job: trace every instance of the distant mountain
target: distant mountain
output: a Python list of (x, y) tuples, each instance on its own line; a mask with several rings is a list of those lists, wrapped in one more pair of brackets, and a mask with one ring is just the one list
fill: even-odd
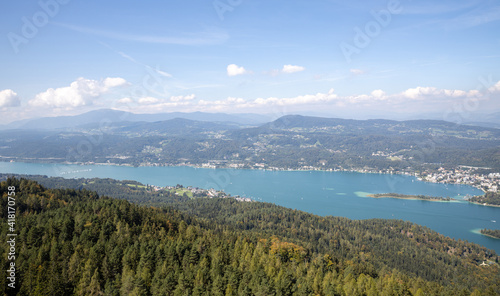
[(500, 123), (500, 112), (495, 112), (497, 113), (492, 113), (485, 116), (485, 118), (481, 118), (482, 121), (498, 123)]
[[(431, 122), (444, 126), (458, 126), (459, 124), (473, 126), (477, 126), (491, 128), (500, 128), (500, 112), (489, 114), (469, 114), (468, 119), (464, 119), (455, 123), (448, 122), (449, 125), (445, 125), (443, 120), (434, 120), (440, 118), (437, 116), (420, 116), (421, 120), (409, 120), (403, 121), (379, 119), (375, 120), (362, 120), (296, 115), (287, 115), (277, 119), (272, 115), (255, 114), (249, 113), (234, 114), (218, 113), (194, 112), (189, 113), (179, 112), (148, 114), (137, 114), (123, 111), (108, 109), (100, 109), (73, 116), (45, 117), (21, 120), (4, 125), (0, 125), (0, 130), (11, 129), (35, 129), (58, 130), (71, 129), (84, 126), (97, 126), (103, 120), (112, 124), (127, 122), (158, 122), (178, 118), (198, 121), (228, 123), (235, 123), (241, 125), (254, 126), (258, 126), (270, 128), (291, 128), (295, 127), (310, 128), (316, 126), (327, 126), (346, 125), (350, 126), (367, 127), (373, 124), (391, 125), (396, 123), (407, 122), (413, 122), (412, 125), (418, 122), (425, 125)], [(418, 119), (418, 114), (413, 117)]]
[(500, 123), (488, 122), (479, 122), (473, 121), (475, 122), (469, 122), (463, 123), (466, 125), (482, 127), (493, 128), (500, 129)]
[(349, 125), (364, 122), (366, 121), (361, 120), (348, 119), (334, 118), (329, 118), (308, 116), (296, 115), (287, 115), (277, 119), (272, 122), (263, 125), (264, 128), (277, 129), (303, 128), (308, 128), (321, 127), (343, 125)]
[(434, 137), (432, 136), (477, 140), (500, 140), (500, 129), (492, 127), (465, 125), (461, 125), (454, 123), (441, 120), (412, 120), (402, 121), (379, 119), (360, 120), (348, 119), (317, 117), (297, 115), (287, 115), (257, 127), (244, 128), (236, 130), (228, 131), (233, 138), (241, 140), (248, 139), (258, 140), (259, 136), (264, 135), (281, 135), (287, 137), (292, 137), (298, 133), (302, 133), (327, 136), (331, 136), (335, 135), (345, 137), (363, 136), (374, 135), (404, 137), (412, 137), (417, 136)]
[(464, 124), (471, 125), (481, 126), (486, 127), (500, 128), (500, 112), (495, 112), (497, 113), (485, 114), (478, 114), (474, 116), (471, 117), (474, 119), (468, 119), (470, 120), (464, 122)]
[(29, 120), (17, 121), (7, 125), (8, 128), (29, 129), (58, 129), (71, 128), (86, 124), (94, 123), (98, 123), (102, 120), (105, 120), (109, 122), (116, 122), (123, 121), (127, 118), (129, 113), (121, 111), (105, 109), (101, 109), (74, 116), (45, 117)]
[(180, 118), (199, 121), (220, 122), (230, 122), (245, 125), (256, 125), (265, 123), (272, 119), (269, 116), (256, 114), (236, 114), (214, 113), (195, 112), (191, 113), (174, 112), (170, 113), (148, 114), (136, 114), (128, 112), (108, 109), (101, 109), (73, 116), (46, 117), (28, 120), (17, 121), (4, 126), (3, 129), (61, 129), (74, 128), (80, 126), (91, 124), (97, 124), (104, 120), (108, 123), (114, 123), (127, 121), (134, 122), (155, 122), (168, 120), (176, 118)]
[[(404, 133), (429, 133), (431, 134), (443, 131), (449, 132), (454, 131), (465, 133), (469, 132), (474, 133), (487, 132), (496, 137), (500, 137), (500, 129), (492, 127), (465, 125), (458, 124), (441, 120), (414, 120), (400, 121), (380, 119), (360, 120), (333, 118), (314, 117), (297, 115), (287, 115), (265, 124), (260, 127), (260, 129), (281, 129), (295, 129), (299, 128), (306, 129), (314, 129), (329, 128), (336, 127), (338, 131), (364, 134), (369, 133), (399, 134)], [(327, 130), (332, 131), (332, 129)]]
[(172, 119), (179, 118), (197, 121), (218, 122), (230, 122), (245, 125), (257, 125), (262, 124), (273, 119), (268, 116), (264, 115), (247, 113), (241, 114), (212, 113), (198, 112), (187, 113), (181, 112), (173, 112), (171, 113), (147, 114), (136, 114), (130, 113), (126, 120), (133, 121), (141, 121), (152, 122), (163, 121)]
[(155, 134), (158, 135), (163, 134), (171, 136), (178, 135), (186, 136), (195, 135), (206, 132), (214, 132), (235, 129), (239, 129), (241, 126), (235, 123), (224, 123), (212, 122), (198, 121), (181, 118), (175, 118), (173, 119), (155, 122), (131, 122), (127, 125), (115, 129), (114, 132), (123, 133), (135, 133), (143, 135), (151, 135)]
[[(349, 168), (355, 169), (367, 167), (386, 170), (390, 168), (401, 170), (427, 168), (444, 165), (451, 166), (463, 165), (492, 168), (497, 171), (500, 167), (500, 129), (463, 125), (437, 120), (422, 120), (400, 121), (376, 119), (372, 120), (359, 120), (315, 117), (296, 115), (287, 115), (265, 124), (252, 126), (235, 123), (201, 121), (179, 118), (151, 122), (141, 121), (124, 121), (112, 122), (103, 129), (95, 122), (63, 130), (5, 130), (0, 132), (0, 159), (22, 161), (40, 160), (50, 162), (61, 162), (71, 156), (71, 161), (102, 163), (106, 162), (136, 165), (156, 163), (174, 165), (189, 163), (199, 165), (215, 160), (224, 165), (232, 164), (252, 168), (255, 163), (263, 163), (270, 167), (293, 169), (312, 167), (328, 169)], [(118, 113), (112, 113), (116, 120), (125, 119)], [(91, 146), (88, 151), (80, 149), (85, 144)], [(82, 150), (74, 154), (67, 154), (76, 149)]]

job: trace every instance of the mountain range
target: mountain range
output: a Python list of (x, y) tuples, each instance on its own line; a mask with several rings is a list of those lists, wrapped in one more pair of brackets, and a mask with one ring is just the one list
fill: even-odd
[[(271, 168), (294, 169), (314, 168), (329, 169), (365, 169), (413, 172), (419, 170), (445, 167), (470, 166), (484, 168), (497, 172), (500, 168), (500, 129), (458, 124), (440, 120), (418, 120), (400, 121), (380, 119), (363, 120), (287, 115), (271, 121), (258, 122), (258, 117), (222, 114), (194, 113), (168, 114), (156, 122), (154, 116), (134, 115), (118, 111), (100, 110), (73, 117), (47, 118), (32, 122), (24, 122), (19, 129), (0, 130), (0, 159), (4, 161), (28, 161), (126, 164), (135, 166), (146, 165), (185, 165), (253, 168), (257, 164)], [(177, 117), (169, 118), (177, 115), (184, 115), (213, 121), (196, 120)]]
[(57, 129), (74, 128), (82, 125), (97, 124), (104, 120), (106, 123), (131, 122), (154, 122), (163, 121), (176, 118), (180, 118), (199, 121), (222, 122), (230, 122), (245, 125), (252, 125), (261, 124), (269, 121), (274, 118), (267, 115), (251, 114), (247, 113), (243, 114), (210, 113), (200, 112), (185, 113), (180, 112), (149, 114), (137, 114), (123, 111), (108, 109), (101, 109), (73, 116), (44, 117), (33, 119), (16, 121), (2, 126), (0, 126), (1, 129)]
[[(243, 126), (258, 126), (272, 121), (280, 117), (275, 114), (265, 114), (243, 113), (236, 114), (218, 113), (194, 112), (189, 113), (179, 112), (148, 114), (138, 114), (130, 112), (108, 109), (100, 109), (73, 116), (43, 117), (32, 119), (19, 120), (8, 124), (0, 125), (0, 129), (30, 129), (59, 130), (76, 128), (82, 126), (97, 126), (101, 122), (105, 122), (112, 125), (125, 122), (158, 122), (178, 118), (196, 121), (226, 123), (231, 123)], [(450, 117), (454, 124), (469, 125), (494, 128), (500, 128), (500, 112), (488, 114), (468, 114), (467, 120), (454, 120)], [(435, 114), (421, 117), (422, 119), (431, 120), (442, 121), (442, 117)], [(339, 120), (347, 120), (338, 118), (328, 118), (329, 124)], [(326, 118), (330, 116), (318, 117), (320, 116), (305, 116), (307, 117)], [(384, 121), (382, 120), (367, 120), (369, 122)], [(356, 121), (352, 118), (352, 122)]]

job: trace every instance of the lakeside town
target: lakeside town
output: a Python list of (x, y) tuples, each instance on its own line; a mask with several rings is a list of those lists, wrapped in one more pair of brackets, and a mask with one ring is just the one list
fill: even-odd
[(242, 197), (238, 195), (233, 196), (226, 193), (222, 190), (216, 190), (212, 188), (208, 189), (204, 189), (197, 187), (189, 186), (184, 188), (182, 185), (170, 186), (165, 186), (165, 187), (154, 185), (149, 185), (145, 188), (152, 191), (157, 192), (164, 190), (172, 192), (176, 195), (184, 195), (184, 194), (188, 197), (195, 197), (204, 196), (210, 198), (232, 198), (238, 201), (243, 202), (254, 202), (251, 198), (246, 197)]
[[(477, 173), (478, 170), (483, 168), (468, 166), (459, 166), (455, 168), (447, 168), (441, 167), (436, 170), (431, 170), (415, 171), (410, 168), (404, 170), (400, 170), (391, 168), (387, 169), (379, 169), (366, 167), (360, 168), (345, 168), (340, 165), (334, 168), (324, 166), (324, 162), (321, 166), (303, 165), (296, 168), (285, 168), (268, 165), (267, 163), (243, 163), (224, 160), (212, 160), (199, 164), (194, 164), (185, 159), (180, 159), (179, 163), (160, 163), (144, 162), (139, 164), (139, 166), (187, 166), (200, 168), (217, 169), (250, 169), (280, 171), (319, 171), (352, 172), (365, 173), (394, 174), (414, 176), (419, 180), (433, 183), (454, 184), (469, 185), (479, 189), (485, 192), (500, 192), (500, 173), (496, 172), (485, 174)], [(128, 166), (132, 167), (133, 165), (125, 163), (114, 163), (109, 161), (104, 163), (90, 162), (63, 162), (66, 164), (89, 165), (105, 165)], [(9, 162), (15, 162), (20, 160), (8, 159)]]
[[(474, 172), (479, 169), (477, 167), (463, 166), (453, 169), (446, 169), (441, 167), (435, 171), (425, 171), (418, 173), (407, 171), (402, 172), (395, 170), (375, 170), (366, 168), (357, 170), (351, 169), (324, 169), (308, 166), (293, 170), (274, 167), (268, 167), (264, 164), (256, 163), (252, 169), (283, 171), (335, 171), (388, 174), (414, 176), (420, 181), (435, 183), (468, 185), (479, 189), (487, 194), (484, 196), (467, 196), (463, 198), (470, 202), (478, 204), (498, 207), (497, 201), (491, 202), (491, 200), (484, 201), (490, 194), (497, 195), (499, 191), (500, 179), (500, 173), (478, 174)], [(154, 191), (165, 190), (174, 191), (176, 195), (181, 195), (187, 192), (189, 197), (200, 196), (211, 198), (233, 198), (238, 201), (247, 202), (252, 202), (253, 200), (247, 197), (233, 196), (227, 194), (223, 191), (218, 191), (214, 189), (204, 189), (189, 186), (185, 188), (181, 185), (167, 187), (151, 186)], [(420, 199), (432, 201), (449, 201), (454, 199), (425, 196), (408, 196), (403, 194), (390, 193), (370, 196), (375, 198), (386, 197), (404, 199)], [(234, 168), (234, 166), (229, 166), (221, 167), (219, 162), (218, 165), (212, 164), (206, 164), (201, 167), (214, 169), (221, 168)]]
[(201, 164), (201, 168), (229, 168), (238, 169), (243, 168), (267, 170), (280, 171), (343, 171), (365, 173), (394, 174), (399, 174), (417, 177), (419, 181), (424, 181), (433, 183), (454, 184), (469, 185), (486, 192), (498, 192), (500, 189), (500, 173), (495, 173), (481, 174), (475, 172), (480, 168), (468, 166), (462, 166), (452, 169), (448, 169), (441, 167), (436, 170), (425, 170), (421, 172), (413, 172), (412, 170), (378, 169), (369, 168), (347, 169), (341, 167), (335, 168), (330, 168), (326, 169), (322, 167), (312, 166), (303, 166), (296, 169), (282, 168), (270, 166), (264, 163), (256, 163), (252, 166), (240, 163), (233, 163), (225, 165), (219, 161), (214, 161)]
[(435, 183), (458, 184), (470, 185), (485, 192), (498, 192), (500, 187), (500, 173), (478, 174), (472, 172), (477, 168), (462, 166), (458, 168), (452, 169), (439, 168), (437, 172), (429, 172), (425, 171), (420, 174), (419, 179), (429, 182)]

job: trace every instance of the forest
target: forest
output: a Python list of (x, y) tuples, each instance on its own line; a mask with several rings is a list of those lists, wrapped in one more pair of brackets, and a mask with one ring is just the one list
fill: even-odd
[[(239, 202), (231, 198), (188, 198), (184, 196), (168, 196), (139, 187), (126, 186), (111, 179), (91, 179), (71, 180), (38, 177), (56, 188), (48, 188), (35, 181), (21, 178), (5, 178), (0, 184), (1, 206), (7, 209), (9, 192), (15, 187), (16, 211), (16, 287), (14, 291), (18, 295), (497, 295), (500, 291), (499, 256), (492, 251), (478, 245), (445, 237), (427, 228), (409, 222), (376, 219), (359, 221), (336, 217), (322, 217), (261, 202)], [(8, 268), (7, 246), (4, 242), (0, 247), (2, 268)], [(1, 294), (9, 293), (6, 278), (1, 277)], [(5, 238), (9, 230), (8, 223), (1, 223), (0, 232)], [(121, 200), (87, 189), (88, 185), (95, 187)], [(1, 214), (2, 222), (8, 219), (4, 210)], [(489, 266), (479, 266), (484, 260)], [(136, 200), (136, 204), (122, 198)]]

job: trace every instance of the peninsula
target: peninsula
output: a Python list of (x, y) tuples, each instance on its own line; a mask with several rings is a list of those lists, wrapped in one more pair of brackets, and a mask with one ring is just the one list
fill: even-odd
[(395, 193), (381, 193), (379, 194), (371, 194), (367, 195), (368, 197), (377, 198), (385, 198), (406, 199), (416, 200), (437, 201), (448, 201), (455, 200), (455, 199), (447, 197), (446, 198), (442, 197), (429, 196), (423, 195), (411, 195)]
[(480, 233), (486, 236), (491, 237), (496, 239), (500, 239), (500, 230), (482, 229), (481, 228)]
[(494, 192), (488, 192), (484, 194), (486, 195), (478, 196), (474, 196), (469, 199), (468, 200), (473, 203), (489, 206), (500, 207), (500, 193)]

